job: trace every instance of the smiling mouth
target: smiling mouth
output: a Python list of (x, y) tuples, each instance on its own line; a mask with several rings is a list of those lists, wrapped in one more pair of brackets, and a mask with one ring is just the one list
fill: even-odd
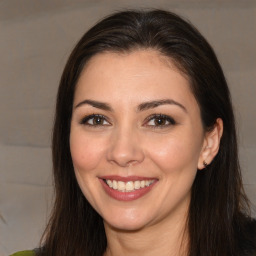
[(112, 175), (110, 176), (99, 177), (99, 180), (102, 185), (104, 190), (108, 195), (114, 199), (121, 201), (130, 201), (138, 199), (149, 193), (153, 188), (159, 180), (157, 178), (147, 177), (131, 176), (125, 177)]
[(109, 187), (120, 192), (132, 192), (143, 188), (148, 187), (153, 184), (156, 180), (145, 180), (127, 181), (128, 182), (113, 180), (107, 179), (103, 179), (104, 181), (108, 186)]

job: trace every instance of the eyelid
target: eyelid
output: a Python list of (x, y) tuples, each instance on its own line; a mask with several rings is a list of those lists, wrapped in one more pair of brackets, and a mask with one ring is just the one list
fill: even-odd
[[(164, 128), (177, 124), (176, 122), (171, 116), (163, 114), (152, 114), (146, 118), (143, 124), (143, 126), (147, 126), (151, 128)], [(92, 127), (97, 127), (108, 126), (112, 125), (108, 118), (105, 116), (101, 114), (89, 114), (91, 115), (87, 115), (81, 119), (79, 123), (82, 125), (84, 125)], [(158, 118), (161, 119), (169, 123), (161, 124), (149, 125), (148, 123), (153, 120)], [(94, 118), (98, 118), (103, 119), (100, 121), (106, 122), (109, 124), (91, 124), (87, 121), (93, 120)]]
[[(144, 125), (152, 128), (163, 128), (173, 125), (177, 124), (176, 122), (171, 116), (163, 114), (153, 114), (146, 118), (146, 122), (145, 120)], [(159, 125), (147, 125), (147, 123), (154, 119), (156, 119), (157, 118), (161, 118), (169, 122), (169, 124)]]
[[(99, 114), (89, 114), (91, 115), (87, 115), (81, 119), (79, 123), (82, 125), (85, 125), (93, 127), (102, 126), (107, 126), (112, 125), (111, 124), (107, 117), (103, 115)], [(91, 119), (96, 118), (98, 117), (103, 119), (103, 120), (108, 122), (108, 124), (107, 125), (105, 124), (90, 124), (87, 122)]]

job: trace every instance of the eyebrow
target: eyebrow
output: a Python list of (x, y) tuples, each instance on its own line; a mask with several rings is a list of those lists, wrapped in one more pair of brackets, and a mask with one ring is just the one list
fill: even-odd
[(83, 101), (79, 103), (74, 107), (77, 108), (83, 105), (90, 105), (96, 108), (97, 108), (108, 111), (113, 111), (113, 110), (109, 104), (102, 102), (91, 100), (86, 99), (86, 100)]
[(176, 100), (168, 99), (161, 99), (163, 100), (158, 100), (146, 102), (139, 105), (138, 107), (138, 111), (142, 111), (150, 109), (155, 108), (161, 105), (165, 105), (169, 104), (171, 105), (175, 105), (179, 107), (184, 111), (187, 113), (187, 109), (181, 104), (180, 103), (175, 101)]
[[(150, 109), (155, 108), (162, 105), (167, 105), (167, 104), (171, 105), (175, 105), (179, 107), (185, 112), (187, 113), (187, 109), (180, 103), (175, 101), (176, 100), (168, 99), (161, 99), (163, 100), (158, 100), (141, 103), (137, 108), (137, 111), (144, 111)], [(82, 101), (75, 106), (75, 108), (77, 108), (83, 105), (90, 105), (93, 107), (108, 111), (113, 112), (113, 110), (111, 106), (107, 103), (96, 101), (87, 99), (83, 101)]]

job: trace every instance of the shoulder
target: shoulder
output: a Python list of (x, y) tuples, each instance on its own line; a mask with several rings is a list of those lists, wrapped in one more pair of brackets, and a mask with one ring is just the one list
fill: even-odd
[(9, 256), (35, 256), (35, 252), (32, 250), (25, 250), (27, 251), (23, 251), (17, 252)]

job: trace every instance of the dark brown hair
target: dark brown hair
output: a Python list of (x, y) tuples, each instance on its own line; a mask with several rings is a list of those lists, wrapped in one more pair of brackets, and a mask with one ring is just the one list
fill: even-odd
[(70, 152), (69, 142), (70, 126), (74, 93), (79, 76), (86, 63), (95, 55), (106, 51), (117, 52), (130, 52), (136, 49), (154, 49), (163, 55), (169, 57), (184, 74), (189, 78), (192, 91), (200, 107), (202, 121), (205, 129), (209, 131), (214, 125), (217, 118), (222, 118), (224, 125), (224, 132), (222, 137), (218, 154), (204, 172), (199, 170), (192, 188), (192, 195), (188, 217), (189, 245), (189, 256), (202, 256), (239, 255), (240, 248), (237, 240), (246, 235), (244, 231), (248, 214), (248, 202), (243, 190), (238, 159), (235, 123), (228, 87), (221, 67), (211, 47), (194, 26), (173, 13), (160, 10), (139, 11), (133, 10), (116, 13), (102, 20), (93, 27), (83, 36), (74, 49), (66, 65), (60, 82), (57, 100), (52, 146), (55, 193), (55, 202), (51, 217), (44, 234), (41, 255), (54, 256), (77, 256), (81, 255), (92, 256), (101, 256), (105, 251), (107, 244), (102, 218), (98, 214), (91, 206), (83, 195), (77, 183), (74, 173)]

